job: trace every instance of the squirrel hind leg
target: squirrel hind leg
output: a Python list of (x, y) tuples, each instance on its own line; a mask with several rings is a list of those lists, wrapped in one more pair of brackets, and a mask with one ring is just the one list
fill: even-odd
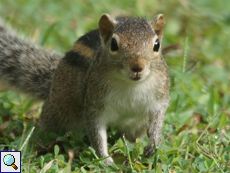
[(44, 103), (41, 114), (40, 113), (40, 118), (41, 122), (42, 130), (47, 132), (48, 131), (53, 131), (57, 133), (61, 130), (61, 125), (59, 120), (61, 116), (60, 112), (53, 106), (52, 105), (47, 99)]
[(85, 128), (83, 118), (79, 112), (75, 111), (75, 109), (69, 110), (67, 109), (69, 108), (64, 108), (59, 105), (55, 105), (50, 102), (49, 99), (50, 98), (47, 98), (44, 103), (40, 117), (41, 121), (42, 130), (45, 131), (52, 131), (56, 133), (58, 133), (62, 130), (64, 129), (66, 131), (72, 130), (76, 132), (80, 132), (79, 131)]

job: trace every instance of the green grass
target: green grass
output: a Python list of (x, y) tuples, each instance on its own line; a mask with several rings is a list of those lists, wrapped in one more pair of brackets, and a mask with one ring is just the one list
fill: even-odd
[[(146, 160), (142, 155), (144, 147), (147, 143), (147, 138), (137, 141), (136, 147), (111, 130), (108, 135), (109, 152), (112, 154), (118, 168), (124, 172), (193, 172), (230, 172), (230, 67), (229, 59), (230, 51), (230, 15), (229, 10), (230, 2), (226, 0), (219, 1), (211, 0), (178, 1), (162, 0), (126, 0), (122, 1), (108, 0), (94, 0), (80, 1), (72, 0), (51, 1), (42, 0), (38, 1), (20, 0), (2, 0), (0, 6), (0, 17), (9, 23), (13, 28), (27, 37), (50, 49), (58, 50), (63, 53), (67, 52), (78, 37), (97, 26), (98, 19), (102, 13), (108, 13), (114, 16), (121, 15), (146, 16), (151, 20), (157, 13), (163, 13), (166, 19), (166, 26), (164, 36), (163, 47), (178, 42), (182, 49), (170, 52), (164, 56), (168, 62), (171, 73), (171, 103), (166, 115), (163, 130), (163, 141), (152, 158)], [(46, 134), (39, 130), (39, 122), (38, 117), (41, 110), (40, 103), (34, 102), (27, 97), (11, 91), (0, 92), (0, 150), (22, 150), (22, 172), (78, 172), (117, 172), (115, 167), (108, 167), (94, 154), (85, 132), (78, 134), (71, 132), (64, 133), (61, 137), (54, 134)], [(125, 162), (127, 167), (121, 166)]]

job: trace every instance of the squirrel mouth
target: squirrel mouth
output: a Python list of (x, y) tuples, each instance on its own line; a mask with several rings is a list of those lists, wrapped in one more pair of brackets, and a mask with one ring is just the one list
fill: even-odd
[(137, 81), (141, 79), (141, 77), (140, 73), (136, 72), (136, 73), (130, 75), (130, 78), (135, 81)]

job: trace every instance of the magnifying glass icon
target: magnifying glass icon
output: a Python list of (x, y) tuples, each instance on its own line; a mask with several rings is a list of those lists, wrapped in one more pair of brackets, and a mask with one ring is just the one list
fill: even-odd
[(12, 166), (16, 171), (18, 168), (15, 164), (15, 159), (13, 155), (9, 154), (8, 154), (4, 156), (3, 160), (4, 164), (8, 166)]

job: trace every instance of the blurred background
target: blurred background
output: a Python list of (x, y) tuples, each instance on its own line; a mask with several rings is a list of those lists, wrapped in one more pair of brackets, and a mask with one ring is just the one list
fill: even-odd
[[(97, 28), (98, 21), (102, 13), (108, 13), (114, 17), (121, 15), (132, 16), (145, 16), (150, 20), (159, 13), (164, 14), (166, 21), (163, 43), (163, 47), (169, 46), (173, 44), (178, 44), (177, 49), (169, 52), (165, 54), (165, 58), (169, 65), (171, 76), (171, 103), (166, 116), (163, 132), (164, 135), (163, 144), (173, 147), (181, 146), (182, 138), (186, 139), (192, 142), (196, 141), (200, 134), (210, 122), (211, 124), (207, 132), (213, 134), (213, 141), (217, 143), (222, 143), (223, 135), (229, 135), (230, 113), (230, 53), (230, 0), (224, 0), (219, 1), (213, 0), (179, 0), (177, 1), (171, 0), (73, 0), (1, 0), (0, 5), (0, 18), (10, 25), (14, 30), (28, 38), (49, 49), (58, 51), (63, 53), (67, 52), (78, 38), (89, 30)], [(17, 106), (22, 104), (12, 101), (18, 96), (15, 93), (11, 98), (11, 92), (0, 92), (0, 115), (12, 115), (17, 118), (21, 119), (25, 118), (19, 113), (22, 108), (28, 111), (29, 103), (24, 106)], [(227, 109), (222, 111), (221, 115), (214, 119), (214, 117), (225, 104)], [(229, 145), (229, 138), (225, 143), (225, 147)], [(0, 123), (5, 121), (0, 119)], [(192, 136), (187, 136), (189, 132)]]

